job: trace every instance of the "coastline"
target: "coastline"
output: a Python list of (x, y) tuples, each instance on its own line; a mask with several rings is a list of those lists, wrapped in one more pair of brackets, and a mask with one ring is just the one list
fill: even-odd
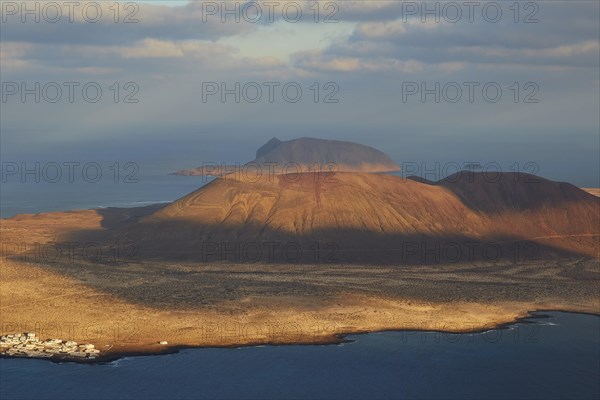
[(348, 335), (388, 331), (422, 331), (460, 333), (474, 333), (503, 328), (531, 317), (534, 312), (553, 311), (584, 313), (599, 316), (600, 304), (597, 297), (597, 280), (585, 279), (588, 275), (565, 273), (572, 270), (594, 270), (600, 266), (597, 261), (587, 262), (562, 260), (556, 263), (513, 265), (439, 265), (432, 267), (355, 267), (343, 265), (310, 266), (268, 265), (260, 266), (238, 265), (134, 264), (112, 266), (87, 264), (65, 265), (24, 263), (3, 259), (0, 268), (0, 324), (3, 334), (34, 332), (42, 339), (56, 338), (94, 344), (100, 352), (93, 360), (71, 359), (67, 357), (44, 358), (54, 362), (101, 363), (129, 356), (168, 354), (187, 348), (232, 348), (268, 345), (314, 345), (343, 343)]
[(204, 345), (180, 345), (164, 346), (164, 350), (158, 351), (154, 350), (140, 351), (120, 351), (98, 356), (94, 359), (85, 359), (69, 357), (44, 357), (10, 356), (0, 353), (0, 359), (23, 359), (46, 360), (56, 364), (72, 363), (77, 364), (94, 365), (110, 363), (124, 358), (168, 355), (178, 353), (183, 350), (196, 349), (232, 349), (250, 347), (304, 346), (337, 345), (354, 342), (347, 336), (364, 335), (386, 332), (414, 332), (437, 333), (446, 333), (462, 335), (479, 334), (496, 330), (505, 330), (517, 324), (527, 323), (536, 324), (535, 320), (549, 318), (544, 312), (577, 314), (592, 316), (600, 318), (600, 312), (573, 311), (564, 309), (537, 309), (530, 310), (523, 314), (516, 317), (513, 321), (505, 322), (498, 322), (495, 326), (478, 328), (466, 330), (439, 330), (417, 329), (399, 329), (363, 330), (338, 333), (318, 341), (307, 342), (303, 341), (295, 342), (250, 342), (242, 344)]

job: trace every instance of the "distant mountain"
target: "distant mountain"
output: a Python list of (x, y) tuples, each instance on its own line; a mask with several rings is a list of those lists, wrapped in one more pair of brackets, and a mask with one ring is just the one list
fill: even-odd
[[(255, 159), (244, 165), (249, 168), (259, 167), (267, 174), (269, 170), (278, 173), (291, 173), (305, 171), (369, 172), (373, 173), (399, 171), (400, 167), (384, 153), (371, 147), (346, 141), (326, 140), (306, 137), (288, 141), (281, 141), (274, 137), (257, 150)], [(176, 175), (212, 175), (219, 176), (236, 170), (236, 166), (217, 167), (205, 166), (192, 169), (177, 171)]]
[(304, 166), (303, 170), (314, 170), (315, 164), (325, 169), (328, 164), (342, 172), (386, 172), (397, 171), (401, 168), (384, 153), (371, 147), (346, 141), (326, 140), (306, 137), (284, 142), (274, 138), (258, 149), (254, 162), (259, 164), (274, 163), (281, 165), (288, 163), (293, 163)]
[[(403, 263), (474, 261), (491, 257), (525, 260), (562, 255), (597, 257), (600, 246), (600, 199), (570, 184), (555, 182), (525, 174), (500, 174), (493, 182), (480, 173), (467, 172), (432, 184), (425, 184), (392, 175), (358, 173), (316, 174), (278, 175), (250, 181), (222, 177), (121, 230), (120, 235), (139, 244), (142, 253), (149, 257), (203, 259), (207, 243), (213, 246), (261, 246), (265, 243), (292, 243), (310, 254), (316, 243), (322, 246), (333, 243), (338, 261), (368, 264), (372, 262)], [(259, 151), (259, 158), (278, 150), (279, 144)]]

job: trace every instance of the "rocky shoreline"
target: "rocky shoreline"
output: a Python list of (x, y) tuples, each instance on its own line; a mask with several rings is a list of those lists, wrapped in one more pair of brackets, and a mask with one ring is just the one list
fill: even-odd
[[(561, 309), (540, 309), (526, 312), (509, 322), (498, 323), (493, 327), (480, 327), (479, 329), (451, 330), (419, 329), (395, 329), (365, 330), (341, 333), (335, 334), (328, 338), (324, 338), (318, 341), (279, 343), (261, 342), (230, 345), (176, 345), (164, 347), (159, 351), (155, 350), (141, 351), (128, 351), (128, 350), (112, 352), (108, 348), (104, 353), (97, 350), (87, 357), (81, 357), (65, 353), (42, 355), (43, 353), (30, 352), (29, 354), (9, 354), (5, 351), (0, 350), (0, 358), (17, 358), (44, 359), (56, 363), (101, 364), (115, 361), (127, 357), (152, 356), (175, 354), (182, 350), (193, 349), (222, 348), (236, 348), (260, 346), (315, 345), (337, 345), (353, 341), (346, 336), (386, 332), (414, 331), (448, 333), (469, 335), (483, 333), (493, 330), (503, 330), (520, 323), (536, 323), (535, 320), (547, 318), (546, 312), (562, 312), (600, 317), (600, 309), (597, 313), (591, 312), (573, 311)], [(94, 349), (88, 345), (87, 349)], [(0, 339), (4, 340), (5, 336)]]

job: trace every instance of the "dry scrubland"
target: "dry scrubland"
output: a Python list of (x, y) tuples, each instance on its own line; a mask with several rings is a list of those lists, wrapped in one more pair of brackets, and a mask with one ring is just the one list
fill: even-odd
[[(468, 331), (485, 329), (514, 321), (529, 311), (545, 309), (600, 313), (600, 264), (598, 260), (597, 200), (580, 191), (571, 194), (563, 187), (545, 189), (545, 193), (566, 192), (566, 199), (532, 206), (524, 203), (501, 207), (484, 196), (498, 196), (487, 189), (465, 201), (465, 188), (438, 187), (410, 181), (394, 188), (398, 178), (343, 175), (335, 184), (282, 185), (281, 181), (254, 186), (236, 182), (212, 184), (164, 208), (119, 209), (23, 215), (1, 221), (0, 316), (2, 334), (34, 330), (42, 337), (55, 337), (93, 343), (107, 357), (126, 353), (166, 351), (173, 346), (225, 346), (266, 343), (309, 343), (338, 341), (341, 334), (390, 329), (425, 329), (451, 331)], [(183, 218), (194, 223), (201, 235), (203, 223), (212, 226), (226, 220), (225, 227), (237, 226), (234, 237), (240, 239), (259, 232), (273, 234), (278, 231), (264, 228), (277, 223), (280, 229), (304, 233), (337, 222), (335, 229), (361, 226), (373, 230), (410, 229), (411, 225), (438, 232), (458, 227), (481, 237), (498, 225), (499, 233), (517, 229), (525, 237), (541, 236), (540, 242), (565, 252), (536, 259), (485, 261), (366, 265), (359, 262), (324, 264), (238, 263), (204, 262), (166, 257), (143, 257), (143, 252), (132, 258), (91, 262), (76, 254), (50, 262), (30, 254), (34, 246), (75, 239), (115, 239), (143, 234), (138, 242), (158, 246), (171, 232), (175, 237), (176, 221)], [(364, 237), (348, 234), (337, 236), (351, 245)], [(376, 193), (371, 200), (389, 206), (378, 210), (367, 202), (368, 193)], [(366, 216), (353, 213), (353, 203), (372, 213)], [(215, 232), (220, 238), (228, 235), (223, 227)], [(347, 200), (350, 189), (357, 201)], [(192, 227), (185, 225), (179, 234), (188, 232)], [(491, 203), (498, 209), (481, 209)], [(419, 215), (411, 221), (406, 215)], [(169, 346), (157, 344), (165, 339)]]
[(1, 303), (3, 333), (34, 330), (43, 336), (66, 338), (93, 343), (105, 354), (164, 351), (157, 341), (167, 340), (171, 346), (193, 346), (238, 345), (256, 343), (311, 343), (337, 340), (336, 334), (391, 329), (419, 329), (453, 331), (479, 330), (510, 322), (532, 310), (547, 309), (599, 313), (598, 289), (599, 263), (594, 261), (563, 261), (538, 265), (468, 265), (381, 267), (342, 266), (218, 265), (133, 263), (118, 265), (102, 265), (79, 263), (36, 265), (3, 260), (1, 272)]

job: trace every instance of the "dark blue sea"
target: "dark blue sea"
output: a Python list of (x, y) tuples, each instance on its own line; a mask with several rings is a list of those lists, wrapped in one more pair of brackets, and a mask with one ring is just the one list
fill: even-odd
[(596, 316), (555, 312), (536, 313), (537, 318), (526, 320), (503, 329), (473, 334), (447, 334), (432, 332), (387, 332), (348, 336), (350, 342), (339, 345), (302, 345), (225, 348), (187, 349), (174, 354), (123, 358), (106, 364), (84, 365), (72, 363), (56, 364), (46, 360), (0, 359), (0, 398), (5, 399), (352, 399), (523, 399), (599, 399), (600, 392), (600, 318)]

